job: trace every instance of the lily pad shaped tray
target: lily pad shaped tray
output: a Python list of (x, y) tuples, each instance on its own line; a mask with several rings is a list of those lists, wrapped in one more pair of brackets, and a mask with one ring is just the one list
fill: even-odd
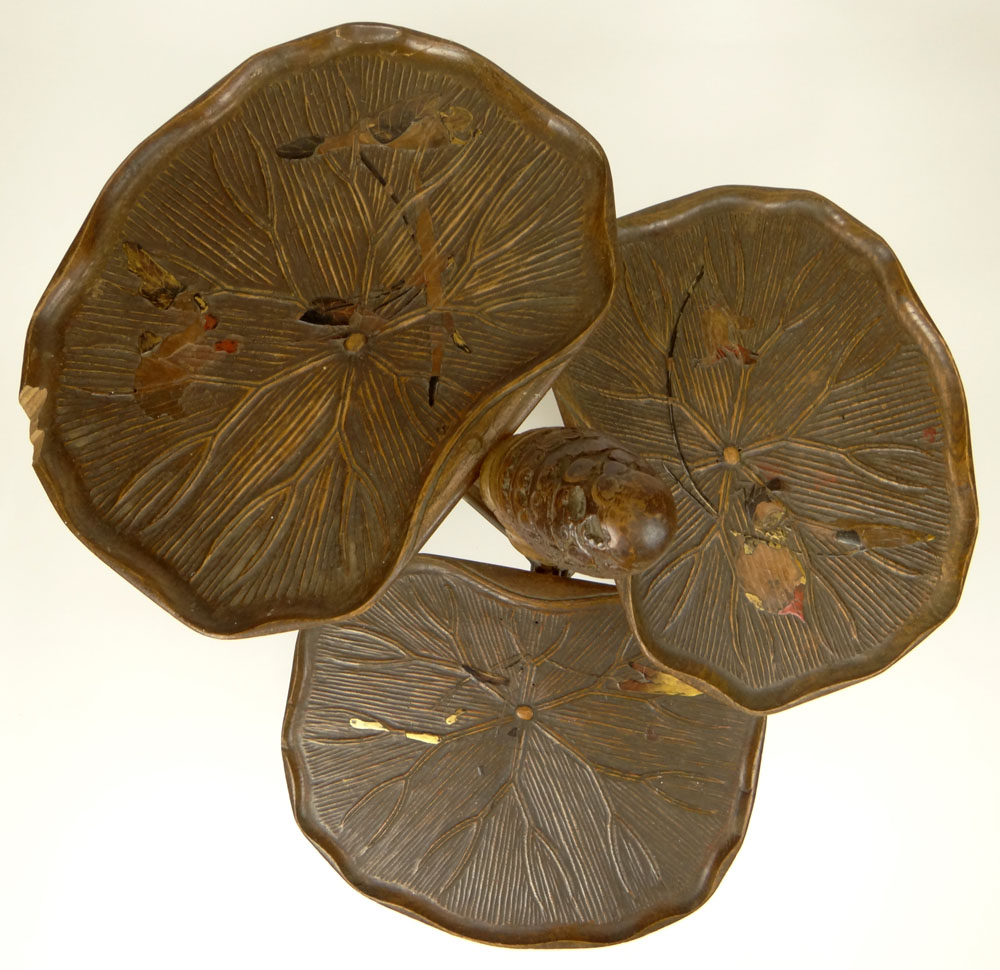
[(606, 158), (590, 135), (483, 58), (457, 45), (410, 31), (380, 25), (348, 25), (294, 41), (250, 59), (138, 147), (109, 181), (37, 308), (27, 340), (21, 400), (32, 419), (36, 469), (61, 516), (91, 549), (168, 610), (205, 633), (235, 635), (290, 629), (360, 610), (386, 586), (470, 484), (488, 447), (527, 416), (607, 304), (613, 283), (613, 206)]
[(296, 815), (306, 835), (353, 886), (389, 906), (466, 937), (509, 946), (577, 946), (613, 943), (640, 935), (688, 914), (711, 894), (742, 842), (753, 800), (765, 721), (649, 667), (629, 629), (615, 591), (606, 586), (528, 572), (419, 556), (374, 606), (359, 617), (306, 630), (299, 636), (284, 731), (286, 769)]
[(846, 213), (813, 193), (744, 187), (714, 188), (628, 216), (618, 223), (623, 267), (610, 313), (555, 389), (565, 420), (617, 436), (673, 479), (679, 526), (671, 549), (656, 565), (618, 583), (633, 628), (651, 659), (753, 711), (773, 711), (875, 674), (900, 657), (952, 612), (961, 591), (976, 532), (977, 512), (962, 384), (946, 347), (886, 243)]

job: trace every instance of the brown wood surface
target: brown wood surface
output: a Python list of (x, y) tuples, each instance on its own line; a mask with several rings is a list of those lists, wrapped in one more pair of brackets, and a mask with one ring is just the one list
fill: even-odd
[(897, 659), (951, 613), (960, 594), (977, 528), (977, 511), (963, 389), (947, 348), (885, 242), (833, 204), (812, 193), (743, 187), (714, 188), (626, 217), (618, 223), (623, 265), (611, 311), (555, 387), (565, 420), (619, 437), (673, 480), (679, 524), (672, 550), (657, 566), (619, 583), (624, 603), (643, 646), (656, 661), (752, 710), (773, 711), (876, 673)]
[(481, 497), (514, 546), (532, 561), (560, 570), (605, 578), (618, 578), (649, 567), (665, 553), (677, 523), (669, 482), (619, 441), (581, 428), (539, 428), (501, 441), (486, 456), (478, 478)]
[(61, 516), (93, 550), (183, 621), (210, 633), (232, 635), (291, 628), (358, 610), (381, 590), (465, 490), (491, 442), (523, 420), (608, 301), (613, 280), (610, 177), (602, 150), (583, 130), (484, 59), (457, 45), (402, 29), (350, 24), (278, 47), (249, 60), (137, 148), (107, 185), (35, 312), (27, 342), (21, 399), (31, 418), (37, 470)]
[(297, 818), (305, 833), (350, 882), (379, 901), (445, 929), (486, 942), (515, 946), (573, 946), (612, 943), (642, 934), (691, 912), (711, 894), (742, 841), (753, 799), (765, 720), (697, 691), (647, 665), (631, 633), (614, 589), (578, 580), (418, 556), (375, 605), (359, 617), (300, 633), (284, 730), (286, 769)]

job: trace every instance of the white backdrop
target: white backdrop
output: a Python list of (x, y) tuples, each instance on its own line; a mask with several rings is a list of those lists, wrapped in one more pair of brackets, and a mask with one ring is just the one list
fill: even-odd
[[(0, 415), (7, 466), (2, 494), (4, 639), (0, 654), (0, 966), (13, 968), (319, 967), (497, 967), (521, 958), (538, 967), (610, 967), (657, 960), (676, 966), (769, 968), (996, 967), (1000, 865), (996, 606), (1000, 533), (996, 517), (998, 396), (996, 321), (1000, 73), (1000, 6), (991, 0), (788, 2), (503, 2), (237, 3), (191, 0), (68, 3), (7, 1), (0, 41), (4, 145), (0, 160), (0, 284), (5, 310)], [(592, 131), (610, 157), (620, 215), (712, 184), (743, 183), (809, 188), (829, 197), (889, 240), (952, 350), (968, 392), (982, 509), (980, 538), (963, 601), (953, 618), (887, 674), (770, 719), (756, 806), (745, 845), (714, 897), (697, 914), (637, 942), (599, 951), (511, 953), (454, 938), (374, 904), (347, 886), (298, 832), (288, 804), (279, 741), (294, 635), (230, 642), (205, 639), (173, 620), (90, 554), (60, 522), (31, 471), (26, 419), (15, 403), (23, 335), (32, 310), (106, 178), (136, 144), (248, 55), (305, 33), (350, 20), (382, 20), (438, 34), (481, 52)], [(518, 555), (472, 513), (460, 507), (432, 540), (429, 551), (520, 565)], [(532, 424), (555, 422), (552, 403)]]

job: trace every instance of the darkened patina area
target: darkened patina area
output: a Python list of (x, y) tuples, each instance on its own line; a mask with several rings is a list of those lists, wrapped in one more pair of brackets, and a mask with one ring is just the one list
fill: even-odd
[(303, 632), (298, 643), (284, 731), (287, 774), (297, 817), (305, 833), (351, 883), (382, 902), (444, 928), (487, 942), (515, 946), (576, 946), (612, 943), (642, 934), (688, 914), (712, 893), (743, 840), (755, 789), (765, 720), (704, 694), (645, 664), (613, 589), (595, 584), (477, 564), (417, 557), (376, 605), (359, 617)]

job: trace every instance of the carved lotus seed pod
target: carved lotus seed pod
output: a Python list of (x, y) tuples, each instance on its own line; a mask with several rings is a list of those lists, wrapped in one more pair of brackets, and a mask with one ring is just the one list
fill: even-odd
[(512, 544), (528, 558), (563, 569), (612, 579), (644, 569), (662, 556), (675, 530), (675, 510), (670, 488), (653, 467), (610, 437), (582, 429), (543, 428), (504, 440), (488, 454), (479, 476), (483, 499), (505, 529)]

